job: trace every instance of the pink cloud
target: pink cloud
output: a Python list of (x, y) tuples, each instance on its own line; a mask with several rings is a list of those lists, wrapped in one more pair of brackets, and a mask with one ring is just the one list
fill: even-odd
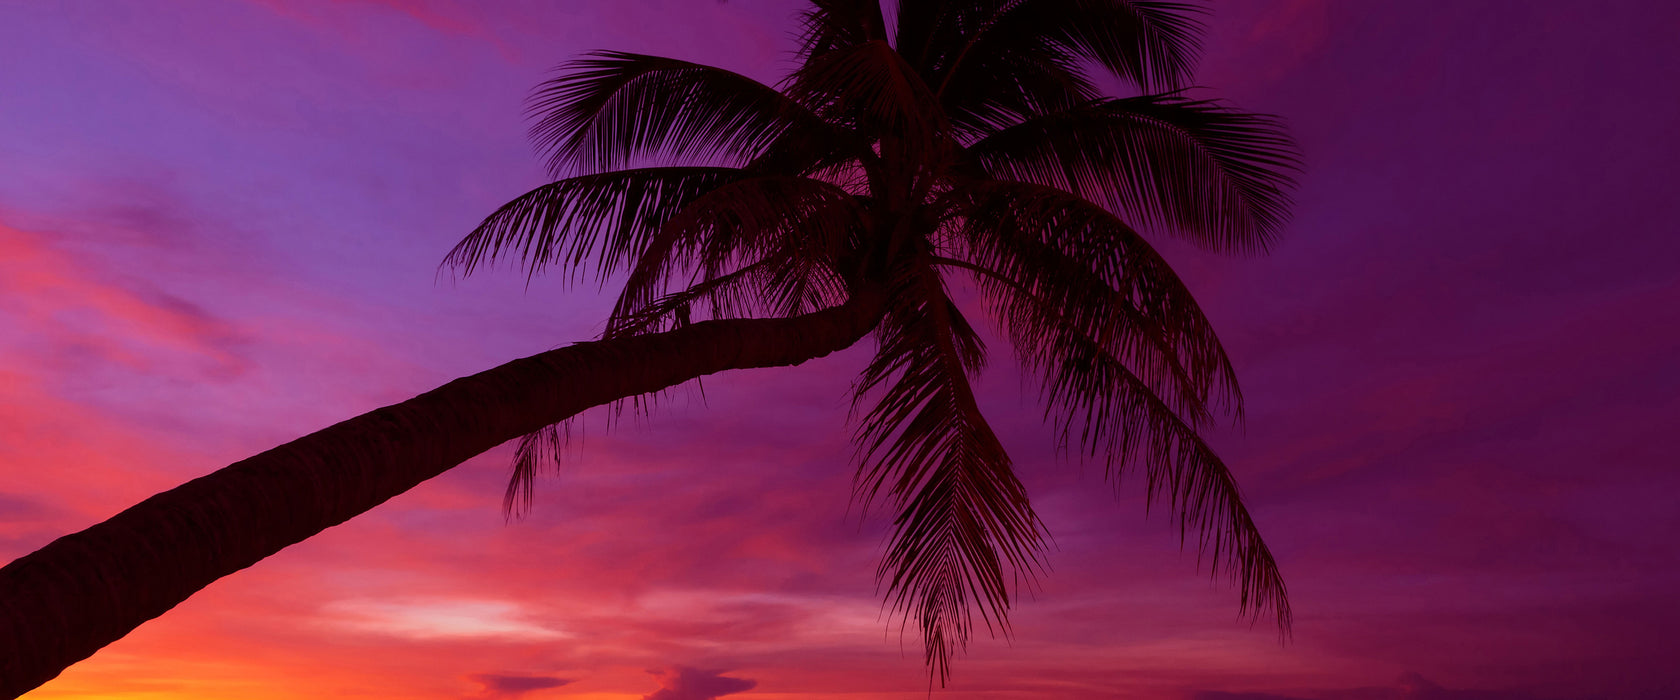
[(58, 355), (92, 351), (99, 360), (139, 368), (150, 364), (157, 349), (189, 354), (207, 360), (221, 372), (235, 372), (244, 362), (227, 347), (237, 336), (235, 328), (188, 301), (151, 288), (136, 289), (107, 281), (104, 276), (47, 243), (42, 235), (0, 224), (0, 312), (13, 316), (14, 341), (24, 339), (24, 333), (47, 342), (47, 351)]

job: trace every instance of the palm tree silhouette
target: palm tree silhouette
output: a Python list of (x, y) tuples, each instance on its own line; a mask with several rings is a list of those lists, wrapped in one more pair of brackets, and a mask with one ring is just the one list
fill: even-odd
[[(900, 3), (890, 25), (879, 0), (814, 0), (802, 16), (799, 67), (776, 88), (718, 68), (654, 56), (602, 51), (573, 62), (534, 95), (534, 135), (556, 180), (501, 206), (449, 253), (444, 265), (464, 275), (500, 259), (517, 259), (532, 275), (550, 266), (625, 280), (602, 338), (516, 361), (328, 428), (153, 497), (89, 530), (67, 536), (0, 569), (0, 695), (15, 698), (219, 578), (356, 515), (497, 444), (522, 435), (506, 506), (528, 507), (531, 480), (559, 423), (581, 411), (729, 369), (793, 365), (843, 349), (874, 333), (876, 352), (856, 384), (858, 467), (854, 496), (893, 507), (895, 531), (877, 572), (893, 611), (921, 629), (929, 671), (944, 684), (978, 617), (992, 631), (1007, 631), (1012, 578), (1030, 581), (1041, 572), (1044, 529), (970, 386), (988, 351), (947, 288), (952, 275), (969, 277), (1027, 369), (1041, 379), (1044, 404), (1065, 443), (1119, 471), (1142, 468), (1150, 502), (1163, 501), (1205, 558), (1240, 591), (1240, 609), (1256, 618), (1270, 611), (1285, 634), (1291, 619), (1284, 583), (1226, 468), (1199, 434), (1223, 415), (1240, 416), (1240, 398), (1229, 360), (1191, 294), (1140, 232), (1180, 236), (1213, 251), (1244, 253), (1267, 250), (1286, 217), (1295, 149), (1275, 120), (1185, 95), (1199, 38), (1196, 6), (1133, 0), (922, 0)], [(1115, 98), (1100, 88), (1113, 77), (1140, 94)]]

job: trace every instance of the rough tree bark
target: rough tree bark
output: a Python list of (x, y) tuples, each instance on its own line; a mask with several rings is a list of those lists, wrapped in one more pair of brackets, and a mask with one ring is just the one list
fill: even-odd
[(866, 290), (840, 306), (793, 318), (707, 321), (659, 334), (577, 344), (525, 358), (455, 381), (401, 403), (378, 409), (257, 455), (143, 501), (104, 522), (58, 540), (0, 569), (0, 698), (14, 698), (56, 677), (62, 670), (163, 613), (212, 582), (368, 510), (494, 446), (597, 405), (658, 390), (723, 370), (795, 365), (853, 345), (878, 321), (883, 305), (880, 293)]

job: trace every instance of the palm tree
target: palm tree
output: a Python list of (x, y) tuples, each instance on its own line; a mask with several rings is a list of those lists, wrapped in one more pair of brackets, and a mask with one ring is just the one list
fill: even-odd
[[(877, 573), (893, 611), (922, 631), (930, 673), (945, 682), (978, 617), (989, 630), (1006, 632), (1016, 581), (1041, 574), (1045, 530), (970, 387), (988, 355), (980, 335), (948, 289), (954, 276), (970, 279), (1027, 370), (1035, 374), (1064, 445), (1106, 464), (1111, 477), (1142, 468), (1149, 502), (1164, 502), (1203, 556), (1238, 588), (1240, 610), (1257, 618), (1270, 611), (1285, 634), (1291, 621), (1284, 583), (1226, 467), (1200, 435), (1222, 415), (1240, 416), (1240, 398), (1230, 362), (1195, 300), (1143, 234), (1180, 236), (1214, 252), (1266, 251), (1285, 220), (1295, 149), (1275, 120), (1186, 95), (1199, 31), (1196, 6), (1137, 0), (921, 0), (899, 3), (891, 24), (879, 0), (813, 0), (802, 16), (799, 67), (776, 88), (718, 68), (654, 56), (604, 51), (573, 62), (535, 94), (533, 135), (556, 179), (496, 210), (448, 255), (445, 265), (465, 275), (499, 259), (517, 259), (532, 275), (551, 266), (624, 280), (603, 337), (516, 361), (328, 428), (153, 497), (87, 531), (67, 536), (0, 569), (0, 694), (15, 698), (219, 578), (354, 516), (499, 443), (522, 436), (506, 505), (528, 504), (532, 477), (558, 424), (588, 407), (636, 397), (723, 370), (800, 364), (875, 336), (875, 354), (857, 382), (857, 499), (893, 508), (895, 529)], [(1133, 97), (1106, 94), (1107, 83), (1130, 85)]]

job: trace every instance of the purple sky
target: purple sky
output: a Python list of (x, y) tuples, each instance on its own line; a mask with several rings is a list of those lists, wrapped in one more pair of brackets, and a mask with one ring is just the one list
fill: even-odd
[[(1236, 594), (1209, 584), (1132, 487), (1113, 497), (1096, 468), (1061, 462), (1001, 343), (980, 392), (1057, 543), (1043, 588), (1015, 610), (1015, 638), (973, 643), (945, 697), (1248, 700), (1668, 698), (1678, 696), (1671, 639), (1680, 627), (1680, 473), (1680, 224), (1679, 9), (1669, 3), (1245, 1), (1214, 6), (1199, 82), (1247, 109), (1284, 115), (1307, 156), (1293, 225), (1273, 256), (1230, 260), (1163, 243), (1225, 338), (1247, 396), (1247, 428), (1216, 437), (1287, 577), (1298, 618), (1292, 645), (1235, 619)], [(593, 290), (506, 270), (458, 281), (435, 274), (443, 253), (494, 207), (542, 181), (525, 135), (522, 98), (558, 63), (595, 47), (705, 60), (771, 82), (786, 70), (796, 1), (470, 2), (463, 0), (105, 0), (0, 4), (0, 562), (23, 554), (163, 489), (314, 429), (495, 364), (597, 334), (608, 303)], [(592, 414), (562, 476), (540, 482), (534, 514), (507, 526), (498, 508), (509, 456), (505, 447), (214, 586), (27, 697), (500, 698), (927, 697), (917, 640), (888, 630), (871, 580), (884, 524), (848, 509), (847, 387), (866, 356), (855, 350), (795, 369), (724, 375), (676, 392), (649, 417), (607, 426)]]

